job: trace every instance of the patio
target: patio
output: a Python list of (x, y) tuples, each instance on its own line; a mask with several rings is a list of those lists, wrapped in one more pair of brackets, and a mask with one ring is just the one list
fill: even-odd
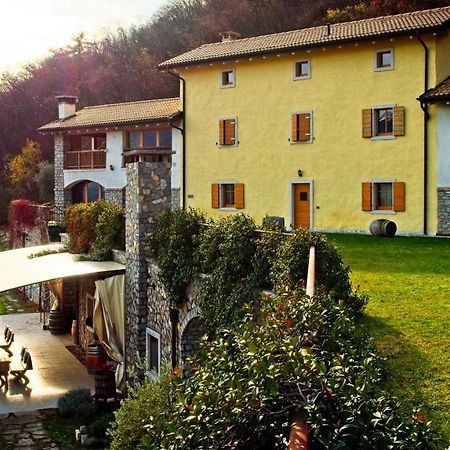
[[(9, 379), (9, 391), (0, 390), (0, 415), (12, 412), (37, 410), (57, 407), (57, 399), (67, 391), (78, 388), (89, 388), (92, 392), (94, 388), (94, 378), (88, 374), (86, 369), (64, 346), (72, 344), (71, 335), (53, 335), (46, 331), (42, 330), (38, 313), (18, 314), (0, 316), (0, 333), (7, 325), (15, 332), (15, 340), (11, 348), (13, 354), (12, 361), (20, 360), (20, 353), (22, 346), (27, 348), (32, 358), (33, 370), (26, 373), (30, 380), (26, 389), (23, 385), (14, 382), (10, 375)], [(2, 358), (7, 356), (4, 351), (0, 350)]]

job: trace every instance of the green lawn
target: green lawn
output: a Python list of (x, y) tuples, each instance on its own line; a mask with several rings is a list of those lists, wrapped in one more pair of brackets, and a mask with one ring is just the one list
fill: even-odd
[(387, 359), (388, 377), (385, 386), (410, 408), (423, 404), (428, 417), (450, 440), (450, 239), (428, 238), (410, 238), (398, 237), (391, 239), (356, 235), (333, 234), (329, 236), (341, 250), (345, 261), (352, 269), (352, 282), (370, 296), (363, 322), (374, 338), (378, 348)]

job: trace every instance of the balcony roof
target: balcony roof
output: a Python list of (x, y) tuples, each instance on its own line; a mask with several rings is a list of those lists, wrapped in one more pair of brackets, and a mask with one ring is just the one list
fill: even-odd
[(92, 106), (85, 107), (71, 116), (64, 119), (59, 119), (54, 121), (39, 128), (38, 131), (45, 132), (60, 132), (74, 130), (86, 130), (95, 127), (107, 128), (112, 127), (124, 127), (128, 125), (134, 125), (162, 121), (167, 121), (181, 115), (182, 104), (181, 98), (172, 98), (158, 99), (102, 105)]
[(450, 102), (450, 76), (435, 87), (427, 91), (421, 95), (418, 99), (423, 103), (433, 103)]

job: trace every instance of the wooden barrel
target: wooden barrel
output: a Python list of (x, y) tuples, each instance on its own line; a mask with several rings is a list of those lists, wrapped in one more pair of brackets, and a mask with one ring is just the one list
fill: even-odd
[(116, 397), (116, 393), (115, 372), (108, 370), (103, 371), (97, 371), (95, 374), (95, 396), (96, 400), (105, 400)]
[(389, 220), (385, 219), (376, 219), (371, 222), (369, 229), (371, 234), (375, 236), (382, 236), (391, 237), (395, 236), (397, 231), (397, 227), (395, 223)]
[(87, 369), (89, 374), (93, 374), (100, 370), (104, 367), (106, 360), (107, 355), (103, 347), (99, 344), (90, 344), (87, 351), (86, 360)]
[(48, 328), (51, 334), (63, 334), (65, 333), (66, 323), (66, 317), (64, 313), (59, 311), (50, 311)]

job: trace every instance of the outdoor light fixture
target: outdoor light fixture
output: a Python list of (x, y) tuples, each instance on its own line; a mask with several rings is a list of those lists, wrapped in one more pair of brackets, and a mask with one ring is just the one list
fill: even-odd
[(301, 169), (298, 169), (297, 173), (299, 177), (302, 177), (303, 175), (303, 173)]
[(112, 164), (109, 166), (111, 171), (114, 171), (114, 167)]

